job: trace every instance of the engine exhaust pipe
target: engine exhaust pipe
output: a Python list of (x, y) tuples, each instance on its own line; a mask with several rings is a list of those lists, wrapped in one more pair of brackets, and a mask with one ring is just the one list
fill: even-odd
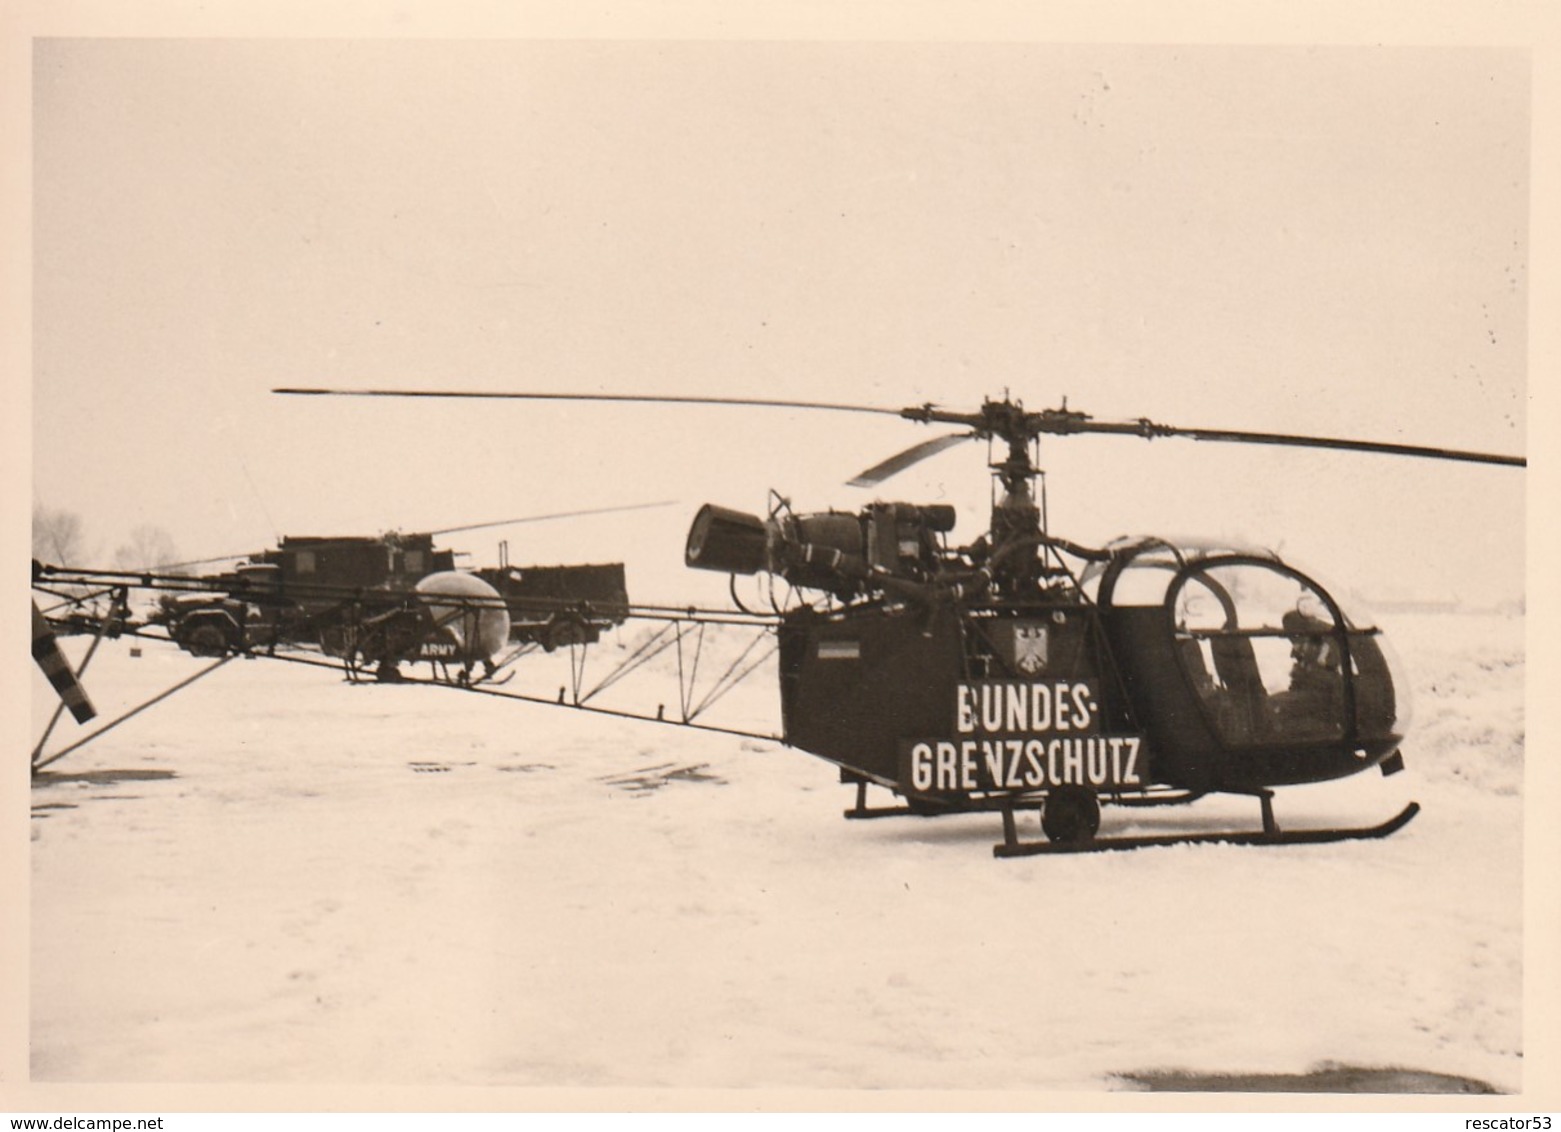
[(726, 573), (752, 575), (767, 567), (769, 534), (765, 522), (756, 516), (706, 503), (697, 513), (692, 523), (685, 546), (685, 564), (690, 567)]

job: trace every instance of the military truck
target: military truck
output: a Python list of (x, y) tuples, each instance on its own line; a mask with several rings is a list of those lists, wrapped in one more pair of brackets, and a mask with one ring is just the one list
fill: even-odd
[[(205, 592), (166, 593), (152, 622), (165, 625), (171, 638), (190, 653), (213, 656), (259, 648), (294, 645), (318, 646), (330, 655), (343, 655), (353, 626), (362, 625), (366, 611), (370, 618), (399, 617), (417, 602), (410, 592), (426, 576), (455, 569), (455, 552), (434, 547), (432, 535), (389, 533), (380, 536), (284, 537), (277, 548), (258, 553), (232, 571), (205, 577)], [(504, 595), (511, 614), (511, 641), (540, 643), (547, 650), (599, 640), (601, 631), (625, 620), (628, 602), (622, 563), (575, 566), (499, 567), (472, 571)]]
[(623, 563), (484, 568), (473, 571), (503, 595), (511, 615), (511, 639), (517, 642), (537, 642), (548, 651), (574, 644), (593, 643), (600, 639), (601, 632), (622, 623), (627, 616), (628, 602)]

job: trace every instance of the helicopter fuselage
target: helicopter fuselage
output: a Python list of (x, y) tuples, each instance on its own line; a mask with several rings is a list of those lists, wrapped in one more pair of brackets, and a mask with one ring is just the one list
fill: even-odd
[[(908, 504), (876, 504), (860, 513), (773, 514), (768, 522), (715, 507), (700, 512), (689, 535), (689, 564), (742, 572), (766, 570), (831, 597), (784, 611), (778, 627), (783, 733), (786, 743), (839, 765), (849, 780), (876, 783), (918, 803), (965, 808), (1068, 789), (1115, 800), (1156, 790), (1261, 794), (1273, 787), (1343, 777), (1389, 760), (1403, 737), (1400, 706), (1378, 629), (1351, 621), (1325, 587), (1264, 551), (1178, 544), (1155, 538), (1126, 539), (1095, 552), (1023, 532), (997, 543), (950, 550), (937, 538), (953, 525), (945, 515)], [(1060, 565), (1063, 546), (1086, 557), (1078, 574)]]

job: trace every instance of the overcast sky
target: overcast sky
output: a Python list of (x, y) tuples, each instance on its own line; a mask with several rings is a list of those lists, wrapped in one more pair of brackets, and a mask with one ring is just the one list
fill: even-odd
[[(852, 474), (931, 433), (888, 417), (776, 411), (286, 398), (272, 386), (510, 389), (743, 396), (975, 407), (987, 395), (1184, 426), (1284, 431), (1525, 454), (1530, 84), (1523, 50), (1416, 48), (1270, 48), (900, 43), (54, 39), (34, 48), (33, 502), (79, 513), (103, 566), (140, 523), (166, 528), (186, 558), (262, 549), (282, 537), (439, 528), (579, 508), (678, 500), (672, 508), (448, 537), (484, 565), (507, 537), (513, 562), (627, 560), (632, 597), (650, 601), (695, 592), (680, 559), (688, 517), (704, 500), (760, 512), (772, 486), (802, 509), (858, 508), (876, 496), (960, 504), (960, 541), (981, 533), (989, 490), (982, 446), (951, 450), (871, 493), (842, 486)], [(1053, 532), (1091, 544), (1128, 532), (1193, 534), (1273, 545), (1330, 580), (1369, 595), (1508, 600), (1523, 594), (1524, 475), (1519, 469), (1165, 440), (1072, 436), (1043, 445)]]

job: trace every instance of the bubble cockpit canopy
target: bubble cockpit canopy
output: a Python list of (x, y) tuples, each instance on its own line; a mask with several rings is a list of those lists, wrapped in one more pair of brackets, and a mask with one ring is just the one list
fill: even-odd
[(1266, 550), (1145, 538), (1116, 541), (1107, 560), (1089, 564), (1080, 583), (1103, 608), (1161, 607), (1166, 610), (1182, 675), (1193, 689), (1219, 740), (1227, 746), (1321, 742), (1380, 743), (1401, 737), (1407, 722), (1392, 664), (1376, 625), (1351, 618), (1325, 586)]

